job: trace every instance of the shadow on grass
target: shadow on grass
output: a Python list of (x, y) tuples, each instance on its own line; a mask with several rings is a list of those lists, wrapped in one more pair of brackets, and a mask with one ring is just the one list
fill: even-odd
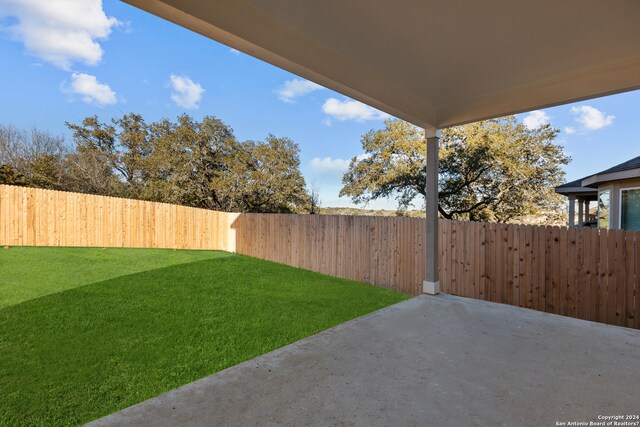
[(42, 297), (0, 310), (0, 424), (55, 425), (79, 424), (95, 419), (359, 316), (407, 298), (395, 292), (239, 255), (178, 265), (124, 276)]
[(8, 249), (0, 249), (0, 310), (5, 307), (89, 284), (100, 282), (135, 273), (208, 259), (231, 256), (229, 252), (215, 251), (202, 251), (159, 249), (52, 247), (51, 247), (12, 247)]

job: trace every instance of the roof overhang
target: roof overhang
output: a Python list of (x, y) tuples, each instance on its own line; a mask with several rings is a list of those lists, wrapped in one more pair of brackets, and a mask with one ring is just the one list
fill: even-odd
[(556, 187), (555, 192), (559, 194), (567, 195), (572, 194), (597, 194), (597, 190), (596, 189), (581, 187)]
[(598, 193), (597, 189), (581, 187), (561, 187), (555, 187), (555, 192), (559, 194), (569, 198), (574, 197), (580, 200), (586, 200), (590, 201), (593, 200), (597, 200)]
[(310, 1), (270, 0), (124, 0), (142, 9), (393, 115), (428, 129), (446, 127), (640, 88), (640, 1), (636, 0), (446, 0), (332, 0)]
[(613, 181), (624, 180), (629, 179), (640, 178), (640, 168), (623, 171), (593, 175), (588, 177), (581, 182), (584, 187), (596, 187), (600, 184)]

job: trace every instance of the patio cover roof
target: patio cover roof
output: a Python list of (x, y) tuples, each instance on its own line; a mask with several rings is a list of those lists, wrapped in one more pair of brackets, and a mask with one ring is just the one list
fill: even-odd
[(268, 0), (124, 0), (129, 3), (194, 31), (427, 129), (445, 127), (640, 88), (640, 0), (484, 0), (332, 0), (310, 1)]

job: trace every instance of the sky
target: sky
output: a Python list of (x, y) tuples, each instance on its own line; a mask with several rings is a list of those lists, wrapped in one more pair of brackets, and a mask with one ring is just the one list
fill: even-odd
[[(266, 63), (116, 0), (0, 0), (0, 124), (44, 130), (63, 136), (71, 143), (65, 122), (78, 123), (86, 116), (98, 115), (103, 122), (131, 112), (142, 114), (148, 122), (165, 118), (173, 119), (185, 112), (197, 118), (207, 115), (216, 116), (232, 127), (238, 140), (262, 140), (270, 133), (291, 138), (300, 146), (301, 168), (307, 182), (319, 188), (322, 206), (355, 206), (346, 198), (339, 198), (342, 177), (352, 157), (362, 154), (361, 136), (371, 129), (380, 129), (388, 115)], [(561, 130), (557, 140), (573, 159), (565, 168), (567, 180), (577, 179), (640, 155), (640, 90), (518, 115), (519, 120), (531, 127), (547, 123)], [(369, 203), (368, 208), (395, 208), (393, 199)]]

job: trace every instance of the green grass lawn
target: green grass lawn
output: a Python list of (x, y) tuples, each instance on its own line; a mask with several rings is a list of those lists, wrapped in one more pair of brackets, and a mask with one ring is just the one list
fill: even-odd
[(408, 298), (399, 293), (248, 257), (215, 251), (182, 251), (146, 249), (50, 248), (0, 248), (0, 425), (78, 425), (108, 414), (359, 316)]

